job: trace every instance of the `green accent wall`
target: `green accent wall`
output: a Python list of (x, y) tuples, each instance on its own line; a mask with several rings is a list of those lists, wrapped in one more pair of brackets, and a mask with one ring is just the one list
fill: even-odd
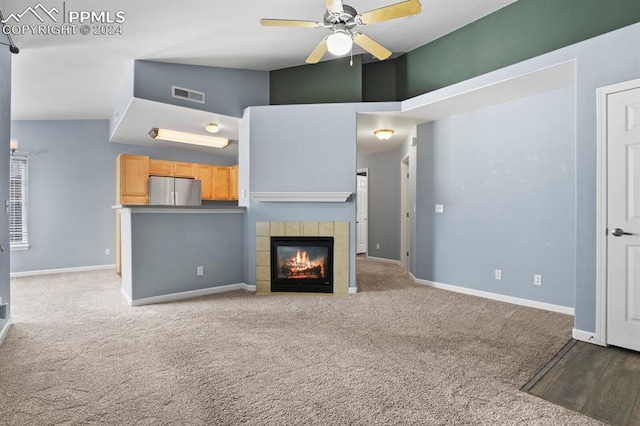
[(362, 71), (362, 101), (367, 102), (378, 102), (397, 101), (397, 96), (396, 83), (397, 79), (396, 72), (396, 61), (393, 59), (363, 64)]
[(617, 29), (640, 22), (640, 0), (518, 0), (518, 1), (466, 26), (418, 48), (394, 60), (362, 65), (354, 56), (354, 67), (348, 68), (348, 58), (274, 71), (270, 73), (270, 104), (291, 104), (403, 100), (466, 80)]
[(435, 90), (573, 44), (640, 21), (640, 0), (520, 0), (462, 28), (414, 50), (401, 57), (398, 62), (398, 99), (405, 99)]
[(361, 56), (353, 56), (353, 66), (348, 65), (351, 58), (347, 57), (323, 62), (317, 64), (300, 66), (273, 71), (270, 74), (270, 105), (297, 104), (338, 103), (362, 102), (362, 65)]

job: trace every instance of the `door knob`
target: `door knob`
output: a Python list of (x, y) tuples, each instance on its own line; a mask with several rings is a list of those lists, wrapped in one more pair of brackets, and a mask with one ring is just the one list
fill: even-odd
[(2, 245), (0, 245), (0, 252), (4, 252), (4, 249)]
[(615, 229), (611, 231), (611, 234), (616, 237), (619, 237), (625, 235), (634, 235), (631, 233), (625, 232), (620, 228), (615, 228)]

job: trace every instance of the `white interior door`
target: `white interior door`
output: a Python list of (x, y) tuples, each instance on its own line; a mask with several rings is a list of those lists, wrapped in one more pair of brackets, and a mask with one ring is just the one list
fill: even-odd
[(608, 196), (607, 215), (607, 343), (618, 346), (640, 351), (640, 87), (608, 95), (607, 102), (607, 190)]
[(357, 253), (367, 253), (368, 235), (368, 176), (357, 175)]

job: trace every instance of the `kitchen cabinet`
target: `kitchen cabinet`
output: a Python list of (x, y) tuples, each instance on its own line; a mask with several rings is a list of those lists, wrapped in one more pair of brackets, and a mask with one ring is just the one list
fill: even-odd
[(136, 155), (120, 154), (117, 159), (116, 166), (116, 177), (117, 181), (116, 200), (116, 204), (123, 204), (144, 205), (148, 204), (149, 157)]
[[(116, 179), (115, 203), (118, 205), (148, 205), (149, 156), (145, 156), (125, 154), (119, 154), (116, 160), (116, 171), (115, 175)], [(116, 227), (115, 250), (115, 263), (117, 273), (121, 273), (121, 233), (120, 217), (117, 212), (115, 223)]]
[(173, 176), (177, 177), (190, 178), (196, 178), (196, 163), (173, 162)]
[(229, 176), (230, 177), (229, 167), (225, 166), (213, 166), (213, 184), (214, 200), (230, 200)]
[(229, 184), (230, 200), (239, 200), (238, 187), (238, 165), (234, 165), (229, 167)]
[(171, 177), (196, 178), (196, 164), (192, 163), (178, 162), (163, 160), (149, 159), (149, 174), (152, 176), (167, 176)]
[(174, 167), (172, 161), (161, 160), (151, 159), (149, 161), (149, 175), (154, 176), (174, 176)]
[(201, 196), (202, 200), (214, 200), (213, 183), (213, 174), (214, 170), (212, 165), (202, 164), (196, 164), (196, 179), (198, 179), (202, 182), (201, 185)]

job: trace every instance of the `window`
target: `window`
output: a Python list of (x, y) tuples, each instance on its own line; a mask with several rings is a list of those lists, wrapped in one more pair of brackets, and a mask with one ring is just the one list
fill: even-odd
[(24, 250), (28, 249), (27, 217), (27, 198), (28, 176), (28, 162), (27, 157), (14, 155), (10, 157), (10, 219), (10, 248), (13, 250)]

